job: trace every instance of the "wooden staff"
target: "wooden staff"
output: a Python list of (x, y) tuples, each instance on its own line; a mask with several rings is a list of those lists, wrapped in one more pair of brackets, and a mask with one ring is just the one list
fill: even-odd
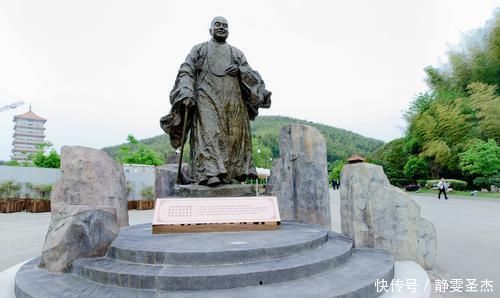
[(187, 105), (185, 106), (184, 119), (181, 140), (181, 145), (179, 161), (177, 177), (177, 184), (181, 184), (181, 171), (183, 156), (184, 144), (185, 142), (188, 118), (188, 115), (189, 109)]

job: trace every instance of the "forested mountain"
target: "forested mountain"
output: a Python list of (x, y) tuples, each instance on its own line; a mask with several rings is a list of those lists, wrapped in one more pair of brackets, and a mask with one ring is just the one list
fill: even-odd
[[(327, 158), (330, 163), (336, 160), (343, 160), (354, 153), (364, 156), (371, 154), (382, 146), (383, 142), (379, 140), (364, 137), (358, 134), (345, 130), (325, 125), (303, 120), (280, 116), (259, 116), (255, 121), (251, 121), (252, 140), (253, 144), (255, 162), (258, 167), (269, 167), (271, 158), (275, 158), (279, 157), (279, 132), (282, 126), (293, 124), (300, 124), (312, 126), (318, 129), (325, 138), (327, 147)], [(164, 134), (150, 138), (141, 140), (139, 142), (147, 145), (160, 154), (164, 158), (169, 155), (174, 153), (174, 149), (170, 146), (168, 136)], [(117, 158), (119, 147), (128, 145), (123, 144), (102, 149), (115, 158)], [(261, 153), (256, 153), (259, 148)], [(186, 152), (190, 148), (185, 148)], [(189, 155), (185, 154), (186, 158)]]
[(266, 147), (270, 147), (273, 157), (279, 157), (279, 131), (282, 126), (293, 124), (299, 124), (312, 126), (318, 129), (325, 138), (327, 147), (327, 159), (330, 163), (336, 160), (343, 160), (355, 153), (360, 155), (365, 156), (375, 151), (383, 145), (383, 141), (365, 137), (349, 131), (322, 124), (312, 122), (288, 117), (278, 116), (261, 116), (251, 123), (252, 135), (257, 144), (262, 144)]
[(418, 95), (404, 115), (408, 124), (405, 137), (389, 142), (371, 157), (374, 161), (383, 165), (386, 172), (393, 183), (400, 184), (415, 182), (420, 179), (438, 178), (440, 176), (465, 180), (478, 187), (488, 187), (493, 184), (500, 184), (500, 99), (500, 10), (497, 10), (493, 18), (487, 22), (485, 26), (465, 35), (461, 43), (448, 53), (448, 62), (440, 67), (428, 66), (425, 70), (430, 91)]

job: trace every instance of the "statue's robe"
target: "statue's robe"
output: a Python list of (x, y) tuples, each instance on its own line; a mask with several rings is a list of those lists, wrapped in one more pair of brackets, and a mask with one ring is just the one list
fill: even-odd
[[(258, 72), (252, 70), (242, 52), (226, 43), (218, 43), (213, 40), (194, 46), (179, 70), (175, 85), (170, 95), (170, 99), (172, 106), (170, 113), (161, 119), (160, 123), (165, 132), (169, 134), (171, 145), (177, 149), (181, 144), (183, 122), (187, 121), (190, 138), (193, 182), (203, 184), (211, 177), (217, 177), (227, 184), (233, 180), (243, 181), (248, 177), (253, 178), (257, 175), (252, 159), (252, 147), (249, 120), (253, 120), (258, 115), (258, 108), (269, 108), (271, 103), (270, 99), (271, 93), (265, 89), (265, 85)], [(191, 98), (196, 102), (196, 106), (189, 113), (187, 119), (183, 119), (185, 106), (181, 103), (184, 98)], [(239, 66), (240, 73), (236, 76), (225, 75), (225, 69), (234, 63)]]

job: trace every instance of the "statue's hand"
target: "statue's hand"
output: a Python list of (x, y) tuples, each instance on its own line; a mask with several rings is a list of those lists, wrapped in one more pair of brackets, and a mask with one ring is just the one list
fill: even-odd
[(192, 106), (193, 108), (196, 104), (195, 101), (191, 98), (186, 98), (182, 100), (182, 104), (186, 106), (189, 110)]
[(227, 72), (225, 73), (231, 76), (234, 76), (238, 75), (239, 71), (239, 67), (235, 64), (230, 65), (225, 71)]

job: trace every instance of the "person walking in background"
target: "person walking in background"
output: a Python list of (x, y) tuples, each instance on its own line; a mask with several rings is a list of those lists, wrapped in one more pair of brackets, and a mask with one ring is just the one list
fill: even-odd
[(438, 195), (438, 199), (440, 199), (441, 193), (443, 193), (446, 201), (448, 199), (447, 197), (446, 190), (448, 186), (445, 181), (443, 177), (441, 177), (440, 181), (438, 183), (438, 187), (439, 191)]

